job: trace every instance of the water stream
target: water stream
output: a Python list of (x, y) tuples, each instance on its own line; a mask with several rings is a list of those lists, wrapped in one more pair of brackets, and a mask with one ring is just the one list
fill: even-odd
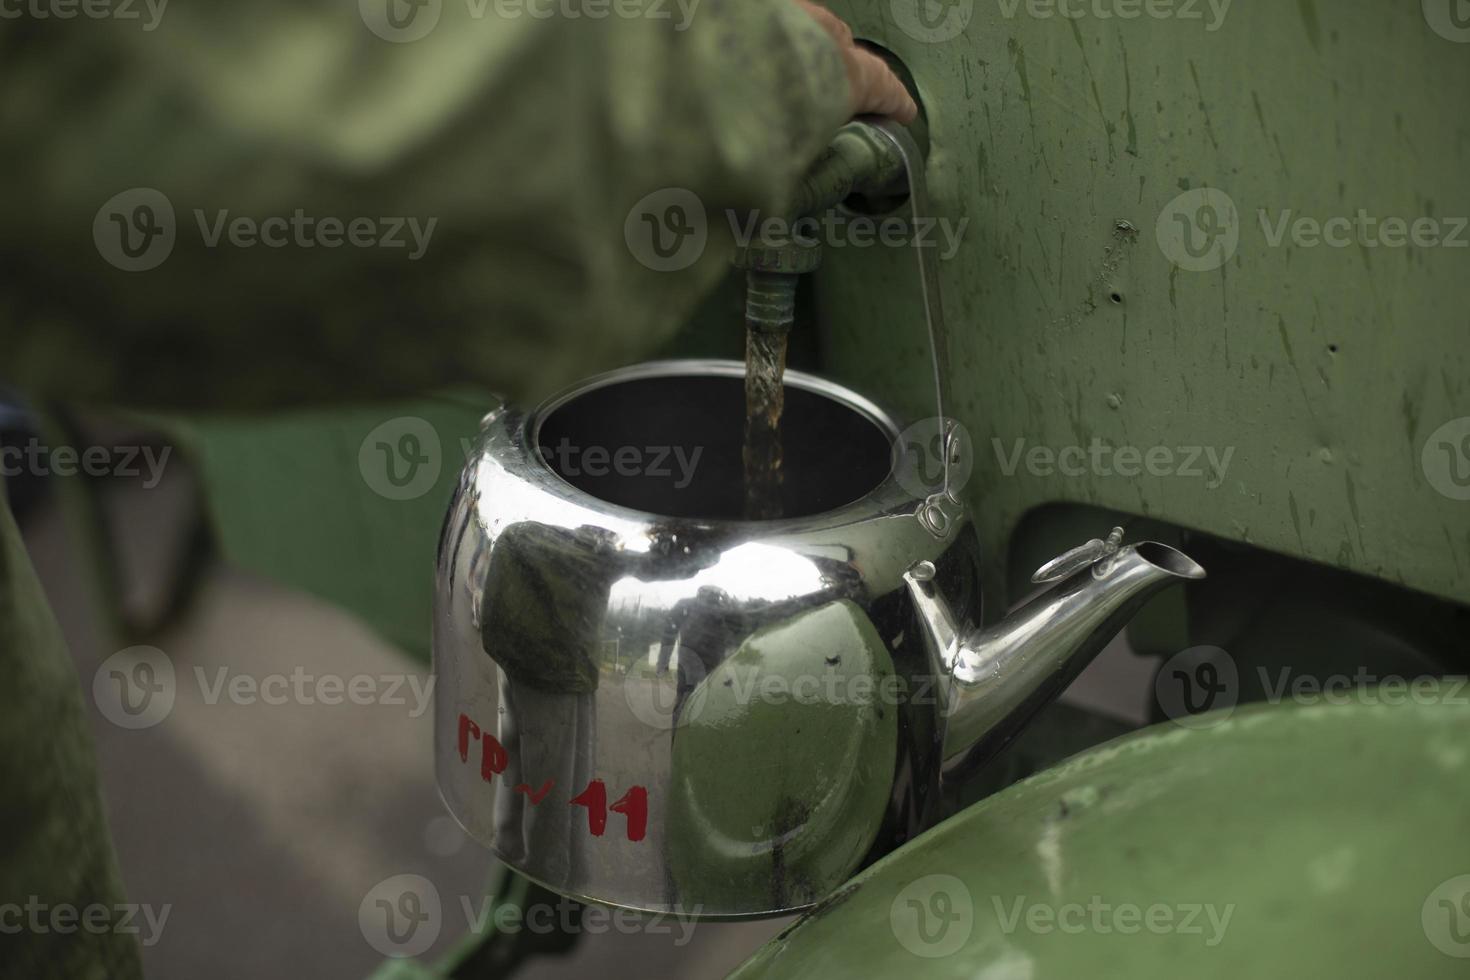
[(773, 520), (782, 517), (782, 448), (780, 425), (784, 401), (783, 380), (787, 350), (787, 332), (747, 330), (745, 387), (746, 409), (743, 456), (745, 487), (745, 518), (753, 520)]

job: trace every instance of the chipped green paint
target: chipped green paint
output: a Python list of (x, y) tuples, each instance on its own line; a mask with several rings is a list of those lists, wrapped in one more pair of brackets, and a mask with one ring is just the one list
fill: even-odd
[(1439, 703), (1335, 706), (1260, 706), (1194, 720), (1219, 723), (1196, 731), (1163, 725), (1105, 744), (990, 797), (872, 866), (734, 973), (735, 979), (855, 976), (947, 978), (1134, 977), (1233, 978), (1251, 976), (1463, 978), (1470, 939), (1470, 850), (1463, 831), (1470, 814), (1470, 714), (1445, 687)]
[[(1087, 503), (1154, 518), (1398, 583), (1457, 602), (1470, 599), (1470, 504), (1437, 493), (1420, 463), (1426, 440), (1446, 422), (1470, 415), (1470, 249), (1306, 246), (1271, 242), (1282, 217), (1448, 218), (1470, 214), (1470, 121), (1457, 94), (1470, 91), (1470, 47), (1437, 36), (1416, 3), (1231, 3), (1216, 30), (1205, 20), (1100, 17), (1031, 17), (1027, 3), (976, 2), (963, 35), (929, 43), (904, 34), (888, 0), (833, 0), (859, 33), (893, 50), (911, 69), (926, 105), (932, 146), (928, 176), (937, 212), (953, 221), (968, 220), (959, 254), (940, 265), (951, 332), (951, 400), (975, 443), (976, 468), (968, 490), (986, 549), (990, 587), (998, 588), (1010, 536), (1027, 511), (1054, 502)], [(816, 285), (827, 372), (918, 417), (933, 414), (912, 257), (880, 249), (830, 249)], [(1043, 473), (1001, 465), (1017, 439), (1057, 451), (1095, 438), (1113, 446), (1234, 449), (1225, 483), (1214, 489), (1188, 476)], [(1222, 189), (1236, 205), (1239, 246), (1224, 266), (1201, 273), (1174, 265), (1158, 243), (1157, 221), (1181, 191)], [(1139, 233), (1120, 241), (1120, 221)]]

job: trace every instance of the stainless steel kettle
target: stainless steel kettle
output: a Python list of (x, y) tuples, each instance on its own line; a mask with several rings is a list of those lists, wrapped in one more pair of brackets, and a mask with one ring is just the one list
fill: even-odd
[[(616, 906), (701, 916), (753, 916), (801, 910), (823, 898), (860, 868), (941, 819), (941, 791), (987, 758), (1070, 681), (1148, 596), (1168, 584), (1205, 575), (1190, 558), (1163, 544), (1122, 545), (1120, 531), (1074, 550), (1041, 570), (1048, 590), (989, 629), (978, 629), (978, 542), (960, 497), (934, 482), (899, 421), (859, 395), (821, 378), (787, 372), (784, 519), (764, 523), (741, 520), (742, 365), (732, 361), (678, 361), (640, 365), (592, 379), (530, 411), (509, 407), (488, 416), (465, 468), (444, 528), (438, 561), (434, 637), (436, 764), (442, 798), (465, 829), (515, 869), (559, 892)], [(963, 448), (956, 428), (939, 430), (946, 471)]]

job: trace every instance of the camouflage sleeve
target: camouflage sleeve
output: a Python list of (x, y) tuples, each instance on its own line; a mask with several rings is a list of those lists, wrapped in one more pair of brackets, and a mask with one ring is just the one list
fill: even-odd
[[(97, 781), (97, 767), (79, 680), (3, 496), (0, 491), (0, 669), (8, 680), (0, 699), (0, 780), (5, 803), (0, 811), (0, 976), (40, 980), (138, 980), (142, 977), (137, 938), (117, 927), (125, 896), (108, 836), (105, 809)], [(80, 928), (82, 914), (90, 924)]]
[(668, 336), (726, 266), (734, 209), (779, 208), (798, 176), (846, 116), (847, 81), (837, 50), (812, 19), (788, 0), (273, 0), (259, 2), (136, 0), (79, 7), (113, 12), (105, 20), (12, 18), (0, 36), (0, 376), (40, 397), (158, 408), (258, 408), (310, 401), (374, 398), (472, 382), (513, 397), (532, 397), (584, 374), (634, 359)]

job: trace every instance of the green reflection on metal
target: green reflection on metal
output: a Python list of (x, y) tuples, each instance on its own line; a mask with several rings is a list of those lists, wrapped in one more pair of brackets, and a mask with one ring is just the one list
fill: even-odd
[(685, 714), (673, 740), (674, 793), (668, 816), (668, 834), (685, 891), (718, 908), (724, 889), (743, 902), (753, 888), (770, 887), (773, 908), (815, 901), (843, 882), (873, 842), (893, 785), (897, 738), (893, 664), (885, 647), (861, 609), (844, 599), (758, 631), (700, 682), (683, 707)]

